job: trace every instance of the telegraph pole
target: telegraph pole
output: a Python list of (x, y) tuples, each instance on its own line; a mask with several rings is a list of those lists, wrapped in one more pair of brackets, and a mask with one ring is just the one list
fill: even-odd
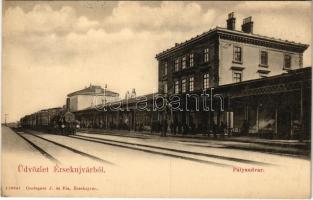
[[(106, 106), (107, 102), (106, 92), (107, 88), (107, 84), (105, 84), (104, 93), (104, 100), (105, 104), (104, 102), (104, 108)], [(108, 116), (108, 112), (107, 108), (105, 108), (103, 109), (107, 111), (105, 112), (106, 116), (106, 129), (108, 129), (108, 118), (107, 114)]]
[(5, 125), (6, 127), (7, 123), (8, 114), (5, 113)]

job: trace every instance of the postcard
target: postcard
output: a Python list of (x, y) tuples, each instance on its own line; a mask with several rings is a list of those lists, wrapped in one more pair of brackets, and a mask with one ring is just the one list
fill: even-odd
[(3, 4), (2, 61), (1, 196), (6, 197), (47, 197), (200, 198), (311, 198), (311, 96), (312, 73), (311, 66), (311, 5), (310, 1), (39, 1), (25, 1), (5, 0)]

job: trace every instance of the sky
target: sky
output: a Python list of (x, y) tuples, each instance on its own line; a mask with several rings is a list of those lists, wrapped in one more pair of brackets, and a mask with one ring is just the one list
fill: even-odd
[[(283, 2), (265, 1), (253, 2), (235, 1), (219, 2), (215, 1), (207, 2), (202, 1), (166, 2), (141, 2), (75, 1), (5, 1), (3, 8), (3, 55), (2, 78), (2, 123), (4, 119), (4, 114), (8, 113), (8, 121), (17, 121), (23, 116), (45, 108), (55, 107), (64, 105), (67, 94), (90, 85), (107, 85), (108, 89), (118, 92), (123, 98), (126, 91), (135, 88), (138, 96), (157, 91), (157, 62), (154, 55), (173, 46), (177, 42), (182, 42), (217, 26), (225, 27), (228, 13), (235, 11), (237, 31), (240, 27), (244, 17), (252, 16), (254, 23), (254, 33), (303, 43), (311, 45), (311, 2)], [(311, 66), (311, 47), (304, 53), (304, 66)]]

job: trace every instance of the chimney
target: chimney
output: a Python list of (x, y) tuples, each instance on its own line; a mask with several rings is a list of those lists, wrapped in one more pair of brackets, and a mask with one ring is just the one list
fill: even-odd
[(252, 35), (253, 31), (253, 23), (251, 15), (250, 17), (245, 18), (243, 21), (242, 27), (242, 31), (246, 33), (251, 33)]
[(232, 12), (228, 14), (227, 25), (227, 29), (230, 30), (235, 30), (235, 26), (236, 18), (234, 16), (234, 12)]

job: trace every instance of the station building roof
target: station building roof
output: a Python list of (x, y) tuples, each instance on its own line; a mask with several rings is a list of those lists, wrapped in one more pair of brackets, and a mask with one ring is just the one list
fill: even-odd
[(115, 97), (119, 96), (119, 93), (114, 92), (107, 89), (106, 90), (104, 89), (100, 86), (96, 85), (90, 85), (90, 86), (85, 88), (71, 93), (66, 96), (70, 97), (78, 95), (91, 95), (106, 96), (110, 96)]
[(178, 50), (186, 47), (200, 40), (210, 36), (217, 35), (224, 35), (229, 36), (229, 39), (236, 39), (240, 38), (245, 40), (245, 42), (250, 43), (255, 43), (262, 46), (268, 46), (270, 45), (276, 48), (282, 48), (292, 50), (296, 52), (303, 52), (310, 46), (307, 44), (297, 43), (297, 42), (285, 40), (277, 38), (265, 36), (257, 34), (251, 33), (246, 33), (242, 31), (235, 30), (231, 30), (226, 28), (218, 27), (217, 25), (217, 27), (194, 37), (181, 43), (176, 43), (175, 46), (165, 50), (157, 54), (156, 57), (158, 59), (163, 57)]

